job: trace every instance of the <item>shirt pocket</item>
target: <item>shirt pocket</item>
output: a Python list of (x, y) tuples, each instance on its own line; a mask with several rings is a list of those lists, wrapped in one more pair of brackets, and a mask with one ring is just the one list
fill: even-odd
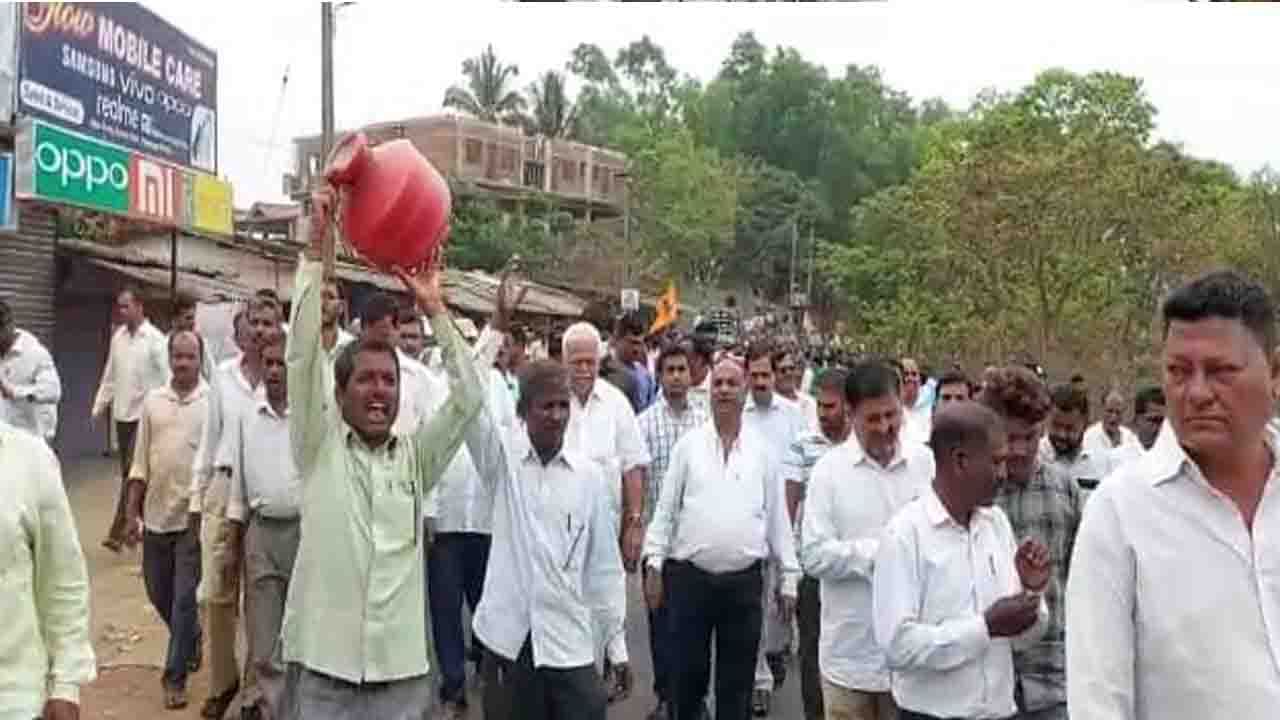
[(376, 547), (388, 553), (410, 552), (416, 548), (422, 521), (420, 505), (418, 501), (416, 486), (413, 482), (397, 477), (375, 497), (374, 510), (372, 518), (372, 532)]

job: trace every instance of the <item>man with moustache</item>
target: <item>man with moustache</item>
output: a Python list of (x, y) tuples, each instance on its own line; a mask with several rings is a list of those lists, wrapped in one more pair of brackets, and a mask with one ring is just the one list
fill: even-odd
[(493, 497), (493, 529), (489, 571), (474, 622), (475, 637), (486, 648), (484, 717), (518, 720), (605, 720), (607, 696), (595, 670), (597, 628), (603, 626), (607, 648), (609, 683), (624, 699), (632, 689), (625, 637), (625, 581), (603, 468), (565, 442), (571, 410), (570, 374), (559, 362), (535, 361), (522, 373), (518, 414), (525, 421), (520, 431), (506, 431), (483, 412), (466, 438), (486, 491)]
[(187, 707), (186, 683), (200, 634), (195, 591), (200, 580), (200, 549), (198, 536), (190, 520), (188, 475), (207, 415), (208, 388), (200, 373), (204, 350), (202, 338), (192, 331), (179, 331), (169, 336), (170, 383), (149, 392), (142, 405), (134, 461), (127, 490), (127, 541), (130, 546), (143, 542), (143, 577), (148, 599), (171, 633), (162, 678), (165, 708), (172, 710)]
[(1042, 440), (1039, 452), (1041, 461), (1054, 466), (1069, 477), (1087, 493), (1097, 487), (1106, 475), (1106, 458), (1094, 455), (1082, 442), (1089, 416), (1089, 403), (1086, 391), (1070, 384), (1062, 383), (1050, 388), (1051, 410), (1048, 420), (1048, 435)]
[[(260, 294), (254, 296), (234, 320), (235, 340), (241, 355), (223, 362), (212, 374), (206, 421), (191, 469), (190, 506), (201, 547), (202, 569), (198, 596), (203, 616), (203, 630), (208, 634), (210, 671), (209, 694), (200, 713), (207, 718), (221, 718), (241, 688), (236, 646), (241, 589), (242, 559), (234, 542), (236, 528), (226, 516), (230, 487), (229, 474), (218, 469), (218, 459), (224, 455), (224, 446), (243, 415), (252, 411), (256, 404), (255, 395), (263, 378), (259, 345), (280, 329), (281, 309), (275, 298)], [(252, 684), (254, 673), (246, 674), (247, 684)], [(196, 656), (201, 654), (198, 642)]]
[(904, 442), (900, 437), (903, 415), (897, 371), (887, 363), (870, 359), (852, 367), (845, 384), (845, 394), (852, 418), (853, 438), (824, 456), (814, 469), (804, 513), (800, 559), (807, 573), (821, 581), (822, 612), (819, 656), (825, 712), (828, 720), (894, 720), (897, 711), (890, 692), (889, 669), (873, 633), (872, 578), (882, 530), (902, 507), (926, 491), (934, 472), (933, 458), (923, 444)]
[(220, 464), (231, 471), (227, 518), (236, 525), (233, 540), (234, 555), (244, 557), (244, 600), (247, 671), (254, 678), (242, 701), (241, 720), (280, 717), (284, 678), (278, 645), (288, 588), (292, 577), (300, 531), (301, 485), (290, 450), (288, 428), (289, 409), (285, 357), (285, 335), (280, 331), (267, 336), (258, 347), (263, 373), (262, 388), (255, 407), (230, 428), (231, 436)]
[(670, 629), (674, 642), (674, 720), (694, 720), (701, 717), (709, 676), (713, 635), (716, 659), (716, 716), (735, 719), (749, 717), (764, 611), (764, 562), (771, 558), (781, 566), (780, 613), (788, 623), (794, 610), (799, 570), (776, 461), (763, 438), (745, 426), (743, 411), (747, 394), (745, 370), (735, 359), (721, 360), (712, 370), (712, 421), (686, 434), (674, 448), (658, 505), (646, 536), (644, 556), (650, 571), (645, 578), (645, 594), (650, 608), (669, 604)]
[(1064, 595), (1077, 531), (1083, 512), (1084, 497), (1078, 485), (1057, 467), (1038, 461), (1038, 447), (1051, 402), (1043, 383), (1030, 371), (1020, 366), (1010, 366), (994, 372), (978, 400), (998, 415), (1003, 423), (1008, 443), (1007, 476), (996, 497), (996, 505), (1004, 511), (1017, 538), (1036, 538), (1047, 547), (1054, 570), (1044, 595), (1049, 612), (1049, 621), (1044, 635), (1037, 643), (1014, 652), (1015, 692), (1020, 720), (1066, 720), (1065, 620)]
[(1163, 303), (1163, 384), (1169, 427), (1143, 456), (1123, 466), (1092, 495), (1078, 534), (1066, 595), (1068, 703), (1072, 720), (1200, 720), (1208, 718), (1271, 720), (1280, 706), (1280, 501), (1276, 471), (1280, 434), (1270, 425), (1280, 375), (1275, 305), (1265, 287), (1235, 271), (1217, 271), (1199, 277), (1173, 291)]
[(371, 338), (352, 342), (338, 353), (330, 386), (328, 359), (322, 340), (323, 247), (330, 229), (335, 196), (326, 190), (312, 196), (311, 243), (299, 262), (290, 335), (286, 352), (290, 446), (302, 485), (300, 541), (287, 599), (282, 633), (283, 657), (287, 665), (282, 717), (298, 720), (305, 718), (395, 720), (419, 719), (431, 702), (427, 637), (422, 509), (426, 493), (435, 485), (483, 405), (483, 389), (465, 345), (450, 320), (440, 286), (440, 268), (427, 268), (414, 275), (401, 270), (397, 273), (431, 323), (441, 346), (450, 380), (449, 397), (435, 413), (409, 436), (392, 433), (401, 400), (397, 349)]
[[(800, 531), (803, 518), (803, 506), (813, 468), (828, 452), (846, 442), (850, 435), (851, 423), (848, 404), (845, 397), (846, 371), (838, 368), (828, 368), (819, 371), (812, 385), (815, 394), (818, 431), (804, 433), (792, 444), (783, 466), (788, 514), (795, 531), (797, 548), (801, 547)], [(798, 588), (797, 622), (802, 696), (806, 720), (821, 720), (824, 716), (821, 677), (819, 666), (819, 645), (821, 604), (818, 579), (807, 574), (801, 578)]]
[(892, 692), (902, 720), (975, 720), (1013, 717), (1017, 711), (1012, 650), (1038, 640), (1048, 622), (1048, 610), (1041, 595), (1049, 583), (1052, 568), (1047, 548), (1033, 539), (1019, 544), (1003, 511), (992, 505), (1005, 476), (1007, 441), (998, 415), (980, 404), (962, 403), (946, 407), (936, 415), (929, 442), (937, 471), (931, 488), (906, 506), (889, 523), (879, 543), (872, 582), (875, 638), (885, 651), (892, 678)]
[[(706, 407), (689, 402), (689, 359), (692, 353), (688, 345), (672, 344), (660, 350), (655, 367), (661, 386), (661, 393), (653, 405), (639, 416), (638, 422), (652, 461), (646, 495), (646, 522), (651, 522), (653, 509), (657, 507), (662, 485), (675, 444), (687, 433), (707, 421)], [(668, 720), (671, 712), (674, 659), (670, 656), (674, 641), (670, 634), (667, 607), (649, 608), (648, 618), (654, 680), (654, 692), (659, 704), (650, 716), (650, 720)], [(644, 574), (651, 572), (645, 567)]]

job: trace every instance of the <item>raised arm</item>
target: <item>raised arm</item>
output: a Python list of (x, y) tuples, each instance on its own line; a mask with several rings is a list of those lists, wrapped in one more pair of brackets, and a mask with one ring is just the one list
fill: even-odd
[(333, 199), (331, 193), (321, 192), (313, 196), (310, 229), (310, 245), (299, 260), (292, 298), (293, 306), (286, 348), (286, 362), (290, 411), (289, 426), (291, 450), (301, 479), (306, 482), (329, 429), (326, 411), (330, 398), (326, 397), (329, 387), (326, 378), (328, 358), (321, 341), (323, 271), (322, 247), (330, 231), (330, 218)]
[(423, 495), (430, 492), (464, 440), (469, 428), (484, 407), (485, 391), (467, 347), (449, 318), (440, 286), (441, 268), (428, 268), (415, 275), (400, 270), (398, 275), (431, 323), (433, 331), (440, 345), (449, 383), (448, 397), (440, 408), (421, 424), (413, 437)]
[(57, 461), (46, 445), (32, 443), (32, 452), (38, 455), (35, 465), (38, 473), (38, 524), (33, 534), (34, 579), (37, 611), (41, 635), (48, 658), (47, 678), (49, 699), (79, 704), (79, 688), (92, 681), (96, 675), (96, 663), (89, 630), (90, 594), (88, 572)]
[(837, 581), (855, 577), (871, 580), (880, 543), (879, 532), (851, 538), (841, 538), (835, 521), (835, 497), (837, 488), (843, 486), (846, 491), (857, 491), (840, 476), (842, 468), (837, 467), (837, 456), (829, 456), (819, 461), (813, 472), (808, 489), (801, 531), (800, 561), (806, 573), (815, 578)]

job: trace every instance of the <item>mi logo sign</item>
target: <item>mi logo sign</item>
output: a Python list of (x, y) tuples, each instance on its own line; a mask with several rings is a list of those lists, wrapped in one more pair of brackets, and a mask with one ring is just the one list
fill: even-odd
[(135, 155), (131, 158), (129, 187), (130, 191), (130, 214), (169, 225), (182, 226), (191, 215), (190, 185), (184, 172), (173, 166), (153, 161), (143, 156)]

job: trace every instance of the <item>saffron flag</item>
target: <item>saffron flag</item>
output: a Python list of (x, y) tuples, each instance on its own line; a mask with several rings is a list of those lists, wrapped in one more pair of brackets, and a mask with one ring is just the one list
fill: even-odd
[(656, 316), (649, 330), (649, 334), (653, 334), (675, 323), (678, 317), (678, 295), (674, 282), (670, 282), (666, 290), (658, 300), (656, 308)]

